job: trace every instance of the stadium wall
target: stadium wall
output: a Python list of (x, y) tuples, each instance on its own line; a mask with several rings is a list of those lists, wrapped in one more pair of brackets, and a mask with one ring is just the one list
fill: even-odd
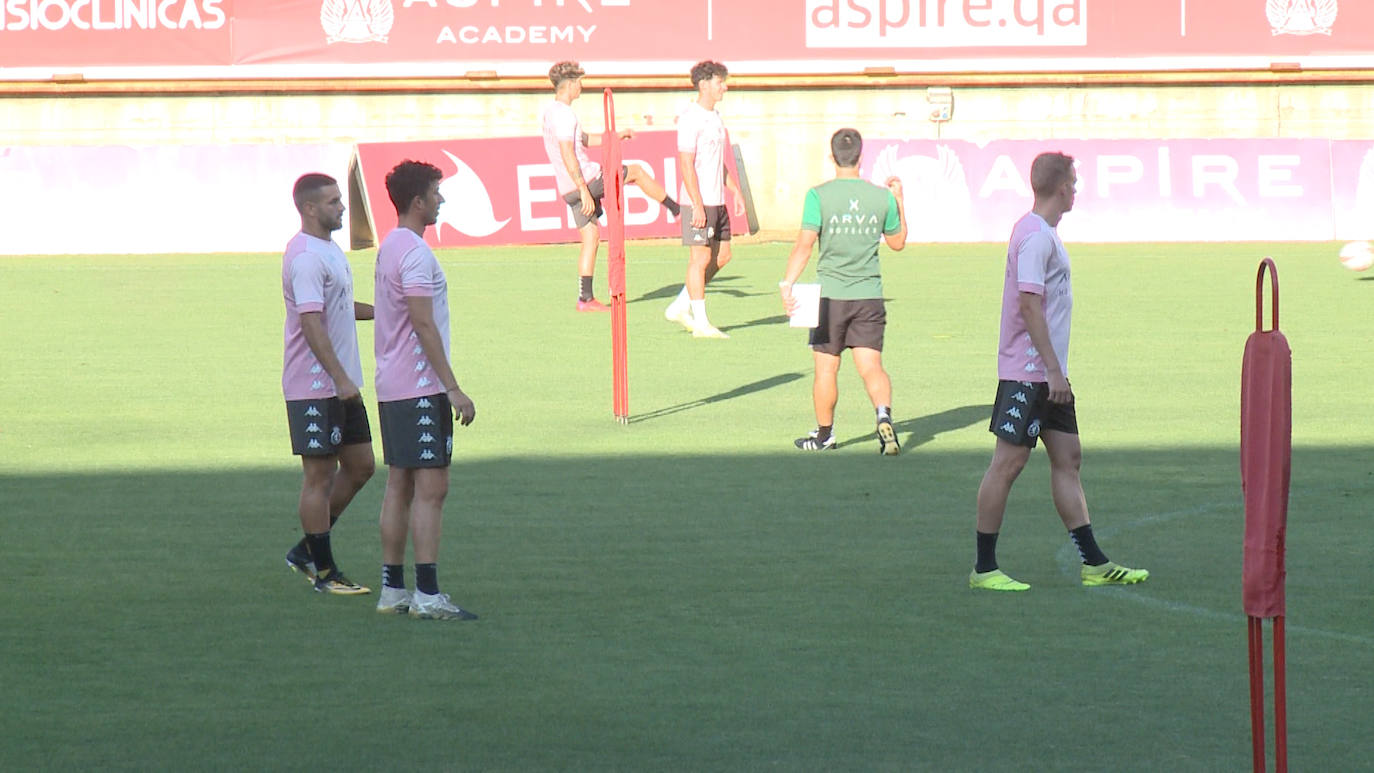
[[(853, 125), (870, 137), (988, 141), (1010, 139), (1045, 140), (1049, 148), (1055, 139), (1284, 138), (1374, 139), (1374, 83), (1105, 84), (968, 85), (952, 87), (953, 109), (949, 122), (928, 121), (931, 105), (926, 84), (776, 86), (763, 79), (740, 79), (719, 108), (744, 157), (763, 238), (789, 237), (794, 234), (804, 190), (831, 175), (826, 155), (828, 136), (838, 126)], [(506, 90), (494, 84), (479, 90), (308, 93), (104, 94), (94, 95), (13, 94), (0, 97), (0, 149), (16, 146), (141, 146), (274, 145), (277, 158), (293, 144), (334, 146), (365, 142), (537, 135), (539, 111), (551, 93), (528, 86)], [(600, 87), (614, 85), (620, 127), (664, 130), (691, 96), (687, 90), (657, 86), (607, 84), (590, 78), (578, 109), (588, 131), (601, 129)]]

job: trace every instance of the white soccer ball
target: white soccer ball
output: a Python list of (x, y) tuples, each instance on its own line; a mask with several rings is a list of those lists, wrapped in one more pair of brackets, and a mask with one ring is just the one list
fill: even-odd
[(1374, 266), (1374, 249), (1368, 241), (1354, 241), (1344, 245), (1340, 250), (1339, 255), (1342, 265), (1353, 271), (1364, 271)]

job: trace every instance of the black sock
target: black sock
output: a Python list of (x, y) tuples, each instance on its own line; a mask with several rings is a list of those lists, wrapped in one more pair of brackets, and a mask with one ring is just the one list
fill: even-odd
[(675, 217), (680, 215), (680, 205), (670, 196), (665, 195), (665, 197), (661, 203)]
[(384, 564), (382, 568), (382, 577), (384, 587), (405, 589), (404, 574), (404, 569), (403, 565), (390, 565)]
[(1090, 566), (1097, 566), (1107, 563), (1109, 560), (1097, 545), (1090, 523), (1084, 525), (1070, 531), (1071, 537), (1077, 548), (1083, 563)]
[(825, 441), (832, 435), (833, 425), (826, 425), (822, 426), (818, 426), (817, 431), (816, 439), (821, 442)]
[(977, 556), (975, 571), (981, 573), (993, 571), (998, 568), (995, 552), (998, 533), (985, 533), (980, 531), (976, 532)]
[(305, 538), (317, 575), (324, 576), (333, 571), (335, 567), (330, 542), (330, 533), (327, 531), (320, 534), (307, 534)]
[(592, 286), (593, 282), (593, 276), (579, 276), (579, 301), (588, 301), (594, 299)]
[[(293, 549), (293, 552), (302, 553), (308, 556), (310, 555), (309, 545), (306, 538), (302, 537)], [(330, 515), (330, 525), (331, 529), (337, 521), (339, 517), (338, 515)]]
[(419, 592), (431, 595), (438, 594), (437, 573), (437, 564), (433, 563), (422, 564), (417, 563), (415, 567), (416, 584), (416, 588)]
[(891, 411), (890, 406), (883, 405), (876, 408), (877, 418), (878, 421), (885, 421), (883, 420), (891, 421)]

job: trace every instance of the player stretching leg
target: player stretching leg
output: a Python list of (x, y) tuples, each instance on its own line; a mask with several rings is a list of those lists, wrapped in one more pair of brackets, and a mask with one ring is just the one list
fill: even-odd
[[(584, 133), (571, 103), (581, 94), (584, 71), (576, 62), (564, 61), (553, 65), (548, 74), (555, 89), (555, 99), (544, 108), (541, 124), (545, 150), (554, 172), (559, 194), (567, 203), (580, 236), (578, 311), (609, 311), (608, 307), (595, 299), (592, 288), (595, 262), (600, 240), (597, 220), (603, 213), (604, 179), (600, 165), (589, 158), (585, 147), (600, 145), (601, 136)], [(676, 217), (680, 211), (679, 206), (644, 168), (638, 165), (622, 166), (622, 176), (626, 184), (636, 185)], [(635, 135), (632, 129), (620, 131), (620, 138), (629, 139)]]

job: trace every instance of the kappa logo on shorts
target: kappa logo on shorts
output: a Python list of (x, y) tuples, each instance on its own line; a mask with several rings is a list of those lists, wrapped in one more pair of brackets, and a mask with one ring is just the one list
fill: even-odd
[(432, 407), (432, 405), (428, 398), (420, 398), (417, 402), (415, 408), (423, 408), (427, 409)]
[(1005, 433), (1014, 434), (1015, 432), (1015, 426), (1009, 422), (1006, 422), (998, 428)]
[(1018, 392), (1010, 398), (1024, 405), (1028, 404), (1028, 402), (1024, 392)]
[(314, 449), (323, 449), (323, 445), (316, 439), (312, 438), (307, 445), (307, 448)]
[(417, 426), (432, 426), (436, 423), (428, 414), (420, 416), (417, 422)]
[(1005, 414), (1019, 420), (1019, 419), (1023, 418), (1022, 414), (1018, 408), (1014, 406), (1010, 406), (1005, 412)]
[(306, 409), (305, 416), (310, 417), (320, 417), (322, 414), (313, 404)]
[(336, 446), (342, 444), (342, 431), (340, 426), (336, 426), (332, 428), (330, 436), (331, 445), (332, 444)]
[(321, 428), (316, 422), (312, 422), (307, 426), (306, 431), (308, 433), (318, 433), (323, 432)]
[(436, 458), (436, 456), (432, 450), (426, 449), (420, 453), (419, 458), (426, 461), (432, 460)]
[(418, 442), (423, 443), (431, 443), (434, 441), (434, 437), (430, 433), (426, 431), (421, 434), (418, 439)]
[(1033, 420), (1027, 429), (1027, 437), (1037, 437), (1040, 433), (1040, 420)]

